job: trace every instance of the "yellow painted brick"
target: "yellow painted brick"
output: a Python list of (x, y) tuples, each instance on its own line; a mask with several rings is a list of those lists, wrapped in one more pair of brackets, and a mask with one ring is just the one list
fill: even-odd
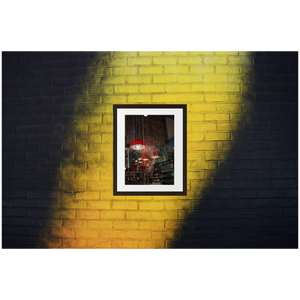
[(128, 58), (128, 65), (131, 66), (140, 66), (151, 65), (152, 63), (152, 58), (146, 58), (138, 57), (136, 58)]
[(202, 133), (187, 133), (187, 140), (190, 141), (199, 141), (204, 139), (204, 134)]
[(165, 208), (168, 209), (172, 210), (183, 209), (190, 209), (191, 207), (191, 202), (189, 201), (176, 200), (174, 201), (165, 201)]
[(167, 84), (166, 87), (166, 92), (172, 93), (177, 92), (190, 92), (191, 87), (189, 86), (191, 85), (185, 84), (176, 84), (170, 85), (172, 84)]
[(216, 130), (216, 124), (212, 123), (205, 123), (201, 122), (203, 123), (192, 123), (191, 126), (191, 130), (194, 132), (201, 132), (213, 130)]
[(115, 199), (121, 200), (125, 200), (125, 196), (115, 196), (113, 195), (113, 191), (111, 190), (101, 190), (101, 199), (106, 200), (117, 200)]
[(233, 121), (241, 122), (242, 121), (253, 121), (253, 115), (248, 113), (249, 114), (245, 113), (230, 113), (230, 120)]
[(77, 124), (85, 124), (98, 123), (102, 123), (102, 119), (99, 115), (95, 116), (97, 115), (88, 115), (86, 116), (78, 116), (76, 119)]
[(239, 52), (237, 51), (217, 51), (216, 50), (215, 55), (219, 56), (217, 55), (223, 56), (221, 55), (226, 56), (235, 56), (239, 55)]
[(125, 211), (101, 211), (101, 219), (125, 219)]
[(114, 221), (114, 225), (113, 225), (115, 229), (124, 229), (122, 230), (129, 229), (137, 229), (138, 227), (138, 222), (136, 221)]
[(219, 141), (218, 144), (218, 150), (225, 151), (230, 151), (232, 150), (234, 145), (235, 145), (235, 141)]
[(164, 202), (152, 201), (150, 202), (140, 202), (139, 205), (139, 209), (142, 210), (160, 210), (164, 209)]
[(219, 74), (234, 74), (239, 73), (239, 66), (216, 66), (216, 73)]
[(88, 246), (88, 248), (111, 248), (111, 240), (103, 239), (89, 239), (87, 240)]
[(238, 75), (228, 75), (228, 82), (237, 83), (245, 83), (249, 84), (253, 83), (252, 76), (253, 75), (245, 74), (242, 74)]
[(111, 189), (113, 187), (113, 183), (111, 179), (111, 181), (104, 180), (102, 181), (88, 181), (87, 184), (87, 189), (90, 190), (104, 190)]
[(99, 134), (76, 134), (76, 142), (81, 143), (97, 143), (101, 142), (101, 135)]
[(78, 211), (77, 209), (77, 219), (83, 219), (81, 220), (92, 219), (99, 220), (100, 215), (100, 211), (95, 210), (91, 210), (83, 209), (84, 210), (79, 209)]
[[(103, 101), (103, 103), (108, 104), (124, 104), (128, 101), (127, 100), (126, 96), (120, 95), (115, 95), (113, 96), (104, 96), (102, 97)], [(103, 123), (105, 123), (104, 120)]]
[(165, 94), (161, 95), (153, 95), (152, 98), (153, 103), (181, 103), (198, 102), (202, 102), (204, 99), (204, 95), (200, 94)]
[(253, 85), (247, 85), (243, 84), (245, 85), (241, 85), (241, 93), (254, 93), (255, 91), (255, 89)]
[(113, 145), (110, 143), (104, 143), (100, 144), (92, 143), (94, 144), (89, 144), (88, 147), (89, 151), (94, 152), (102, 152), (107, 153), (107, 152), (111, 153), (113, 150)]
[(62, 227), (63, 228), (51, 228), (51, 237), (55, 237), (68, 238), (73, 238), (75, 237), (75, 233), (74, 229)]
[(205, 97), (205, 101), (212, 102), (228, 102), (229, 100), (229, 95), (227, 94), (206, 94)]
[[(113, 125), (111, 124), (89, 124), (88, 129), (89, 133), (113, 133)], [(82, 135), (82, 137), (88, 136), (88, 134), (84, 134), (86, 135)], [(98, 137), (98, 135), (95, 136)], [(88, 142), (90, 142), (89, 140)]]
[(240, 91), (240, 87), (239, 84), (234, 84), (230, 83), (232, 84), (226, 83), (228, 84), (216, 84), (216, 91), (219, 92), (238, 92)]
[(199, 57), (193, 56), (195, 57), (189, 57), (179, 58), (179, 64), (186, 65), (198, 65), (203, 63), (203, 57)]
[(102, 136), (102, 141), (106, 143), (111, 142), (112, 144), (113, 140), (113, 134), (109, 134), (103, 133)]
[(147, 75), (143, 75), (145, 76), (127, 76), (127, 83), (132, 84), (150, 83), (151, 83), (151, 76)]
[(100, 153), (100, 161), (112, 162), (113, 160), (113, 153)]
[(108, 86), (87, 87), (89, 88), (88, 89), (88, 94), (93, 95), (105, 94), (109, 94), (113, 93), (113, 88), (114, 87), (106, 85)]
[(252, 57), (245, 56), (243, 57), (239, 57), (229, 56), (228, 59), (228, 64), (233, 65), (251, 65), (252, 63)]
[(213, 161), (194, 161), (196, 162), (192, 162), (191, 166), (193, 171), (200, 170), (206, 170), (206, 169), (210, 170), (214, 170), (218, 168), (218, 163)]
[(222, 75), (215, 74), (211, 75), (204, 75), (204, 82), (207, 83), (223, 82), (227, 82), (227, 75)]
[(85, 201), (75, 200), (61, 200), (60, 203), (60, 208), (65, 209), (85, 209), (86, 207), (86, 203)]
[(84, 238), (89, 239), (89, 238), (93, 239), (98, 238), (99, 234), (99, 231), (95, 229), (76, 229), (76, 238)]
[(213, 114), (207, 113), (204, 115), (204, 119), (207, 121), (229, 121), (229, 114)]
[(116, 84), (125, 83), (126, 81), (126, 80), (125, 76), (105, 76), (107, 77), (102, 77), (101, 79), (101, 83), (99, 83), (104, 85), (107, 84)]
[(83, 191), (84, 192), (76, 193), (76, 200), (81, 200), (79, 199), (88, 200), (95, 200), (99, 199), (100, 195), (99, 196), (99, 192)]
[(143, 93), (163, 93), (165, 92), (165, 88), (164, 85), (156, 85), (152, 84), (154, 85), (144, 85), (140, 86), (140, 92)]
[(166, 220), (166, 228), (169, 229), (174, 230), (182, 228), (186, 225), (185, 221), (181, 220)]
[(55, 179), (58, 180), (60, 179), (65, 180), (70, 180), (74, 179), (74, 172), (72, 171), (59, 171), (57, 172), (53, 172), (49, 173), (51, 174), (51, 179)]
[(75, 171), (75, 180), (80, 180), (91, 179), (95, 180), (100, 179), (100, 176), (99, 171), (93, 171), (90, 170), (86, 171), (80, 171), (82, 172)]
[(64, 238), (63, 241), (63, 248), (87, 248), (87, 240), (83, 239), (72, 239)]
[(162, 52), (160, 51), (141, 51), (140, 53), (139, 51), (139, 55), (140, 57), (151, 56), (161, 56), (162, 54)]
[(77, 161), (81, 162), (86, 161), (92, 162), (99, 161), (99, 153), (75, 153), (75, 157), (74, 160)]
[(218, 104), (217, 109), (217, 111), (224, 112), (234, 112), (241, 111), (241, 105), (235, 104)]
[(183, 74), (188, 73), (188, 66), (165, 66), (165, 73), (168, 74)]
[(164, 248), (164, 240), (160, 241), (161, 240), (154, 241), (156, 240), (150, 240), (146, 241), (142, 240), (143, 241), (139, 241), (139, 248), (144, 249), (160, 249)]
[(111, 76), (112, 74), (112, 68), (102, 67), (103, 68), (100, 67), (96, 68), (89, 68), (88, 71), (88, 75), (92, 77), (99, 76)]
[(204, 64), (214, 65), (223, 64), (227, 64), (227, 57), (217, 56), (213, 56), (209, 57), (204, 57)]
[(113, 201), (113, 209), (130, 210), (137, 210), (137, 202), (135, 201)]
[(113, 178), (113, 172), (109, 172), (101, 171), (101, 180), (103, 181), (112, 180)]
[(220, 131), (242, 131), (243, 129), (242, 123), (236, 123), (230, 122), (232, 123), (218, 123), (217, 126), (217, 130)]
[(178, 81), (178, 83), (198, 83), (203, 81), (202, 75), (177, 75)]
[(214, 55), (214, 52), (212, 51), (190, 51), (190, 53), (189, 51), (190, 55), (194, 55), (194, 56), (196, 55), (197, 56), (201, 55), (208, 56)]
[(68, 181), (70, 180), (66, 181), (64, 179), (61, 183), (61, 188), (64, 190), (84, 190), (85, 188), (85, 182), (83, 181), (74, 181), (72, 180)]
[(113, 115), (103, 115), (103, 123), (113, 123)]
[(138, 73), (138, 68), (136, 67), (121, 67), (119, 68), (113, 68), (113, 70), (114, 76), (123, 75), (137, 75)]
[(128, 95), (128, 103), (147, 103), (151, 102), (151, 95)]
[(85, 220), (62, 220), (62, 225), (63, 227), (76, 228), (87, 228), (87, 221)]
[(203, 113), (196, 113), (190, 112), (192, 113), (188, 113), (187, 117), (187, 121), (190, 122), (194, 122), (203, 121), (204, 116)]
[(75, 210), (67, 210), (57, 209), (56, 208), (55, 213), (53, 216), (54, 219), (74, 219), (75, 217)]
[(192, 143), (191, 148), (191, 150), (197, 150), (195, 151), (202, 150), (217, 150), (218, 148), (217, 142), (208, 142), (204, 141), (206, 142), (194, 143), (196, 142)]
[(216, 88), (214, 84), (195, 84), (191, 85), (191, 91), (194, 92), (212, 92), (216, 90)]
[(178, 75), (154, 75), (153, 78), (153, 83), (174, 83), (178, 82)]
[[(112, 170), (113, 166), (112, 162), (99, 161), (101, 162), (88, 162), (87, 168), (89, 173), (92, 170), (104, 170), (109, 171), (107, 170)], [(89, 179), (99, 179), (97, 178), (86, 178)]]
[(156, 65), (176, 65), (177, 63), (177, 58), (171, 57), (157, 57), (153, 58), (153, 64)]
[(122, 86), (114, 86), (114, 92), (116, 93), (123, 94), (138, 93), (139, 87), (136, 85), (126, 85)]
[(222, 132), (206, 132), (205, 135), (205, 139), (208, 140), (230, 140), (230, 133)]
[(139, 247), (139, 241), (137, 240), (122, 240), (122, 247), (128, 249), (135, 249)]
[(152, 212), (152, 219), (155, 220), (160, 220), (173, 219), (177, 219), (178, 217), (178, 215), (176, 211), (167, 211), (163, 212)]
[(114, 67), (122, 67), (126, 66), (126, 58), (117, 58), (113, 57), (115, 58), (108, 58), (102, 59), (103, 66)]
[(188, 54), (188, 52), (186, 51), (164, 51), (163, 55), (164, 54), (166, 56), (187, 56)]
[(216, 111), (217, 107), (217, 104), (210, 104), (206, 103), (202, 103), (200, 104), (192, 104), (191, 106), (191, 110), (194, 112), (207, 112)]
[(122, 238), (126, 238), (126, 231), (116, 230), (103, 230), (99, 232), (100, 238), (107, 239)]
[(254, 73), (254, 67), (252, 66), (240, 66), (240, 74), (250, 74)]
[(148, 67), (139, 67), (139, 74), (162, 74), (163, 72), (163, 67), (161, 66), (150, 66)]
[(86, 201), (87, 209), (111, 209), (110, 202), (111, 201), (107, 201), (99, 200), (97, 201)]
[(211, 152), (206, 152), (205, 154), (205, 158), (207, 161), (216, 160), (227, 160), (229, 156), (230, 158), (230, 153), (224, 152), (217, 152), (209, 151)]
[(155, 239), (172, 239), (174, 236), (174, 232), (172, 231), (156, 231), (152, 232), (152, 238)]
[(137, 51), (133, 52), (135, 51), (119, 51), (117, 52), (113, 52), (113, 57), (136, 57), (138, 56), (138, 52)]
[(62, 168), (64, 171), (69, 170), (83, 170), (81, 171), (85, 170), (85, 163), (83, 162), (65, 162), (62, 164)]
[(126, 213), (126, 219), (131, 220), (150, 220), (150, 212), (144, 211), (129, 211), (127, 212)]
[(95, 220), (93, 220), (89, 221), (91, 220), (87, 221), (87, 226), (88, 228), (99, 229), (111, 229), (112, 227), (113, 222), (111, 221)]
[(191, 66), (190, 69), (190, 73), (193, 74), (205, 74), (214, 73), (214, 67), (212, 66), (207, 66), (201, 65), (203, 66)]
[(163, 230), (164, 228), (164, 221), (150, 222), (146, 222), (140, 221), (139, 224), (139, 228), (143, 230), (143, 229), (146, 230)]
[(133, 238), (146, 239), (150, 239), (151, 237), (151, 231), (146, 231), (142, 230), (144, 231), (127, 231), (127, 238)]
[(187, 180), (203, 180), (204, 178), (204, 172), (187, 172)]

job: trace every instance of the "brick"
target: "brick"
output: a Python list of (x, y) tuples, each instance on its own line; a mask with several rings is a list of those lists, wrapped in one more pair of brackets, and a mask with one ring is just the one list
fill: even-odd
[[(114, 76), (129, 75), (136, 75), (138, 74), (138, 70), (140, 70), (136, 67), (129, 67), (123, 68), (125, 67), (121, 67), (119, 68), (113, 68), (113, 70)], [(102, 76), (108, 76), (106, 75), (102, 74), (104, 75)]]
[(152, 61), (152, 58), (145, 58), (138, 57), (134, 58), (128, 58), (128, 66), (140, 66), (151, 65)]
[(133, 212), (135, 211), (130, 212), (132, 211), (127, 211), (126, 214), (126, 219), (131, 220), (150, 220), (150, 214), (152, 213), (145, 211), (137, 211)]
[[(112, 227), (113, 221), (94, 220), (88, 220), (87, 223), (88, 228), (97, 229), (111, 229)], [(85, 220), (84, 222), (86, 222)]]
[(297, 188), (298, 184), (297, 186), (297, 180), (289, 179), (284, 179), (282, 180), (273, 180), (273, 188), (282, 188), (286, 189), (291, 188)]
[(76, 238), (94, 239), (98, 238), (99, 234), (98, 230), (94, 229), (76, 229), (75, 232)]
[(137, 202), (135, 201), (114, 201), (113, 204), (113, 209), (130, 210), (137, 210)]
[(171, 57), (154, 57), (153, 60), (153, 64), (156, 65), (176, 65), (177, 63), (177, 58)]
[(174, 85), (166, 85), (166, 92), (171, 93), (177, 93), (175, 92), (179, 93), (190, 92), (191, 86), (187, 84), (178, 84)]
[(218, 56), (220, 57), (216, 56), (211, 56), (213, 57), (206, 56), (208, 57), (204, 57), (204, 64), (209, 64), (207, 65), (213, 64), (211, 65), (227, 64), (227, 59), (226, 57)]
[(101, 211), (101, 219), (105, 219), (109, 220), (110, 219), (114, 220), (119, 219), (125, 219), (125, 211)]
[[(143, 93), (164, 93), (165, 91), (165, 89), (164, 85), (156, 85), (152, 84), (154, 85), (144, 85), (140, 86), (140, 92)], [(167, 87), (165, 88), (167, 89), (169, 88)]]
[(136, 221), (114, 221), (114, 226), (113, 224), (114, 229), (124, 229), (122, 230), (129, 229), (137, 229), (138, 227), (138, 222)]
[(140, 88), (136, 85), (126, 85), (124, 86), (114, 86), (114, 92), (118, 94), (123, 94), (138, 93), (139, 89)]
[(144, 75), (146, 76), (127, 76), (127, 83), (132, 84), (138, 84), (151, 83), (151, 76), (150, 76)]
[(230, 140), (230, 133), (227, 133), (223, 132), (225, 133), (220, 132), (216, 133), (210, 132), (206, 132), (205, 135), (205, 140)]
[(212, 66), (207, 66), (201, 65), (203, 66), (191, 66), (190, 69), (190, 73), (193, 74), (205, 74), (214, 73), (214, 67)]
[[(150, 66), (152, 67), (148, 66), (150, 67), (139, 67), (138, 72), (138, 73), (142, 75), (145, 74), (162, 74), (163, 72), (163, 67), (159, 66)], [(175, 73), (177, 73), (176, 71)]]

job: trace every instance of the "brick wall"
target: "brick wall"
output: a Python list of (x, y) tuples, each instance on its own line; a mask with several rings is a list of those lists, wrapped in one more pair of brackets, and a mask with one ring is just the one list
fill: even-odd
[[(297, 150), (297, 134), (298, 52), (261, 53), (241, 52), (163, 52), (15, 53), (3, 52), (2, 57), (3, 98), (2, 103), (3, 134), (2, 155), (2, 247), (7, 248), (45, 247), (56, 248), (233, 248), (277, 248), (298, 247)], [(187, 196), (146, 196), (113, 196), (112, 187), (113, 134), (112, 121), (112, 107), (118, 103), (142, 104), (157, 103), (187, 104), (188, 111)]]

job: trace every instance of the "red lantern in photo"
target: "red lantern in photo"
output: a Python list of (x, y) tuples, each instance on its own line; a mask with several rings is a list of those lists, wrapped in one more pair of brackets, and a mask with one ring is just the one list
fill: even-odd
[(142, 140), (140, 139), (136, 139), (132, 141), (130, 145), (130, 148), (134, 150), (141, 150), (145, 148), (146, 146), (145, 142)]

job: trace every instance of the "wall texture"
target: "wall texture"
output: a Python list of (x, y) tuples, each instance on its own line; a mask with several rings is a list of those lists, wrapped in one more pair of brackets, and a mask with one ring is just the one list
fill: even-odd
[[(2, 247), (10, 248), (225, 248), (298, 248), (298, 200), (297, 196), (298, 160), (298, 52), (265, 53), (239, 52), (149, 52), (29, 53), (3, 52), (2, 57), (3, 68), (2, 77), (3, 85), (2, 116), (3, 124), (2, 169)], [(187, 177), (188, 195), (183, 197), (164, 196), (113, 196), (112, 188), (113, 134), (112, 104), (137, 104), (187, 104), (188, 112)]]

